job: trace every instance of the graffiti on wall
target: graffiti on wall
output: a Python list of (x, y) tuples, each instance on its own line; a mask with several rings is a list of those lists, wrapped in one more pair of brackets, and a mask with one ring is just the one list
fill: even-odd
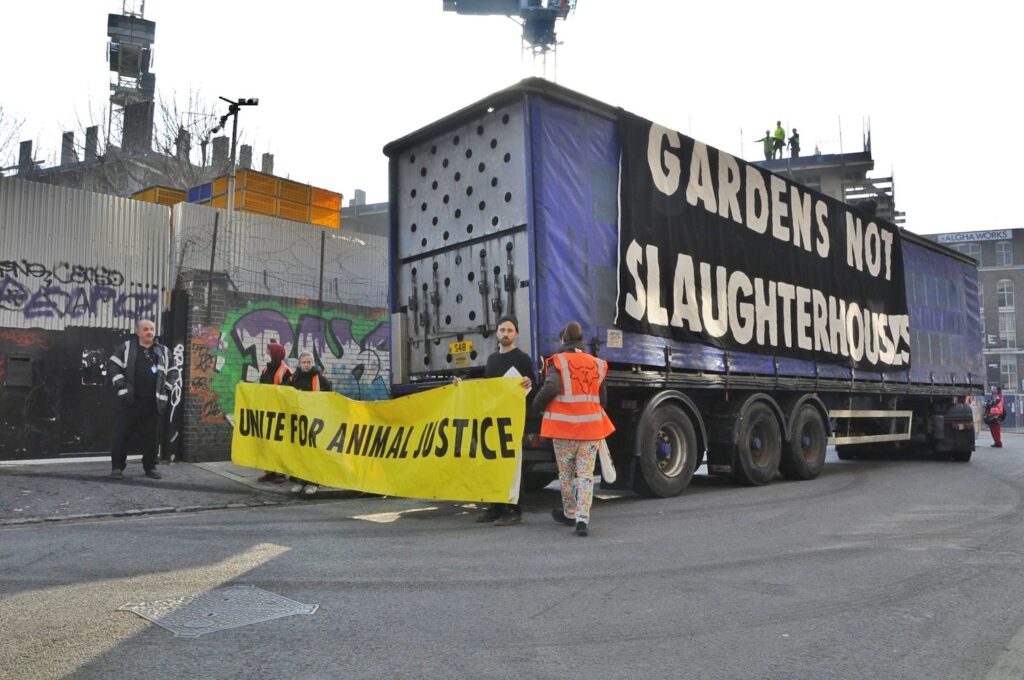
[(23, 260), (0, 260), (0, 309), (19, 312), (27, 319), (47, 318), (76, 319), (96, 315), (109, 307), (114, 317), (136, 319), (151, 316), (156, 312), (157, 293), (138, 290), (132, 292), (124, 289), (126, 282), (124, 275), (118, 270), (106, 267), (60, 262), (52, 266)]
[(190, 393), (202, 399), (202, 405), (200, 409), (200, 417), (207, 423), (214, 424), (226, 422), (225, 414), (218, 402), (218, 396), (212, 387), (212, 379), (224, 362), (224, 358), (217, 355), (222, 346), (220, 329), (197, 326), (193, 328), (190, 352), (190, 380), (189, 389)]
[(49, 349), (51, 343), (44, 338), (41, 332), (33, 330), (7, 329), (0, 329), (0, 340), (5, 340), (11, 342), (19, 348), (24, 348), (37, 347), (41, 349)]
[(339, 311), (318, 312), (315, 308), (306, 306), (289, 306), (274, 302), (260, 302), (232, 312), (219, 327), (195, 326), (192, 330), (192, 365), (190, 390), (204, 399), (203, 418), (208, 422), (221, 422), (234, 411), (234, 389), (239, 381), (256, 382), (269, 359), (267, 348), (270, 341), (277, 341), (285, 346), (289, 365), (295, 368), (299, 353), (310, 350), (322, 372), (332, 383), (335, 391), (358, 400), (376, 400), (389, 398), (387, 375), (390, 368), (388, 346), (389, 330), (387, 314), (383, 309), (362, 314)]

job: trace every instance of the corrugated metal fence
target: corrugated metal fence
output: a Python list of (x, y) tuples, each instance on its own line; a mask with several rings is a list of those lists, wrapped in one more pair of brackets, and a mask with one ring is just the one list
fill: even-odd
[(176, 271), (195, 270), (227, 274), (233, 289), (238, 293), (376, 308), (386, 307), (386, 238), (344, 229), (339, 231), (281, 219), (238, 212), (233, 213), (192, 204), (182, 203), (173, 207), (174, 241), (174, 264)]
[(138, 317), (158, 320), (167, 302), (167, 292), (172, 285), (168, 255), (170, 243), (169, 208), (112, 196), (11, 179), (0, 179), (0, 328), (33, 328), (59, 331), (68, 326), (130, 330)]

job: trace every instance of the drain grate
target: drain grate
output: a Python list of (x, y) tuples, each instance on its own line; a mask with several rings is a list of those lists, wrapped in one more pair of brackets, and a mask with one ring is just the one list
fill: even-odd
[(191, 594), (169, 599), (150, 602), (125, 604), (117, 611), (130, 611), (170, 631), (177, 637), (195, 637), (205, 634), (300, 614), (312, 615), (320, 606), (304, 604), (252, 586), (231, 586), (198, 594)]

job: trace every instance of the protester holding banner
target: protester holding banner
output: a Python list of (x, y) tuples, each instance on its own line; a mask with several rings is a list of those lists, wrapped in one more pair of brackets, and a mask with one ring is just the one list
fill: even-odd
[[(260, 376), (260, 384), (285, 385), (289, 383), (292, 376), (292, 372), (285, 361), (286, 351), (285, 347), (279, 343), (271, 341), (268, 345), (268, 352), (270, 359)], [(283, 483), (286, 479), (285, 475), (268, 470), (257, 481), (266, 482)]]
[[(499, 349), (488, 357), (485, 372), (485, 378), (522, 377), (522, 387), (530, 391), (536, 379), (532, 358), (516, 346), (519, 328), (517, 319), (512, 316), (503, 316), (498, 320), (496, 331)], [(520, 523), (522, 519), (521, 504), (493, 503), (476, 520), (482, 523), (492, 522), (497, 526), (508, 526)]]
[[(308, 351), (304, 351), (299, 354), (299, 367), (291, 377), (290, 385), (301, 391), (331, 391), (331, 382), (320, 373), (320, 369), (314, 364), (314, 355)], [(319, 489), (317, 484), (298, 478), (293, 478), (294, 484), (291, 489), (291, 493), (304, 493), (308, 495), (315, 495)]]
[(559, 470), (562, 510), (552, 510), (554, 521), (575, 526), (576, 536), (587, 536), (593, 495), (593, 473), (601, 442), (616, 429), (602, 407), (606, 401), (607, 362), (587, 354), (583, 341), (582, 327), (577, 321), (570, 321), (560, 333), (561, 348), (546, 361), (546, 378), (534, 401), (534, 411), (543, 412), (541, 435), (552, 439)]

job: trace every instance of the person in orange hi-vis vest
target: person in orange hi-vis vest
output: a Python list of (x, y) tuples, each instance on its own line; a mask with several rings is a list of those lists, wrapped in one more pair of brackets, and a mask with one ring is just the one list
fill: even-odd
[(532, 405), (536, 412), (543, 413), (541, 435), (552, 439), (559, 470), (562, 508), (551, 511), (555, 521), (573, 526), (577, 536), (588, 536), (590, 513), (593, 498), (593, 474), (601, 442), (616, 429), (605, 412), (607, 362), (590, 355), (585, 350), (581, 325), (571, 320), (560, 333), (561, 348), (545, 362), (546, 378)]
[[(299, 367), (293, 374), (290, 381), (292, 386), (301, 391), (331, 391), (332, 387), (330, 381), (320, 373), (320, 369), (314, 364), (314, 355), (308, 351), (304, 351), (299, 354)], [(291, 489), (291, 493), (304, 493), (308, 495), (315, 495), (319, 489), (317, 484), (298, 478), (293, 478), (294, 484)]]
[[(259, 380), (260, 384), (281, 385), (290, 384), (292, 373), (285, 360), (286, 354), (286, 349), (282, 344), (273, 341), (268, 344), (268, 353), (270, 360), (261, 374)], [(267, 470), (257, 481), (266, 482), (283, 483), (287, 477), (279, 473)]]

